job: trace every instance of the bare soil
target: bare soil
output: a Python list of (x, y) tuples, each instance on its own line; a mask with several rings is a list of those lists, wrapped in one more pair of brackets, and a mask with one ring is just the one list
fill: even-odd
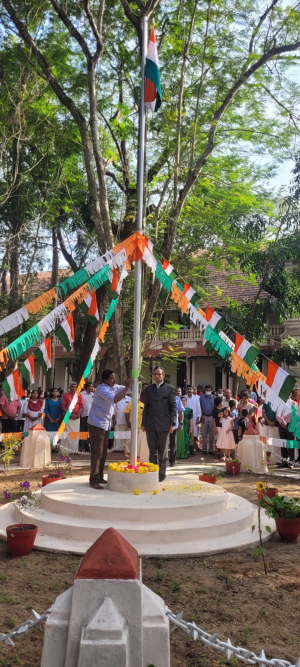
[[(221, 639), (230, 638), (233, 644), (246, 647), (259, 653), (263, 647), (268, 658), (281, 658), (295, 663), (300, 656), (299, 611), (300, 577), (299, 542), (294, 544), (282, 543), (277, 534), (266, 544), (266, 556), (268, 564), (268, 577), (264, 575), (260, 559), (254, 557), (253, 549), (200, 558), (156, 559), (143, 559), (143, 582), (163, 598), (170, 609), (176, 613), (183, 611), (184, 620), (194, 621), (208, 632), (218, 632)], [(19, 559), (12, 559), (5, 544), (0, 542), (0, 632), (7, 632), (22, 621), (30, 618), (32, 608), (41, 613), (51, 606), (58, 594), (70, 587), (80, 562), (80, 557), (33, 551), (29, 556)], [(193, 641), (179, 629), (171, 635), (171, 667), (210, 667), (222, 665), (236, 665), (235, 659), (228, 660), (215, 650), (206, 648), (200, 641)], [(0, 642), (0, 667), (34, 667), (40, 665), (44, 634), (37, 629), (16, 640), (14, 648)], [(250, 474), (242, 474), (236, 477), (226, 477), (217, 484), (256, 503), (255, 487), (258, 477)], [(4, 503), (3, 490), (18, 491), (20, 481), (29, 480), (34, 489), (41, 480), (41, 471), (24, 472), (17, 469), (0, 475), (0, 503)], [(275, 479), (279, 492), (295, 496), (300, 495), (299, 483), (287, 478)], [(87, 475), (87, 466), (74, 469), (73, 475)], [(199, 463), (199, 457), (194, 457), (195, 463)]]

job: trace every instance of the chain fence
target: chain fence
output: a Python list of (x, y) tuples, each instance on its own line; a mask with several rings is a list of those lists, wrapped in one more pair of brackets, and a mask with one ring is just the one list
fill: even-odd
[[(197, 626), (194, 622), (187, 622), (183, 620), (183, 611), (175, 615), (172, 611), (167, 608), (166, 613), (169, 619), (171, 626), (171, 633), (179, 628), (187, 634), (194, 640), (200, 640), (204, 645), (217, 650), (225, 654), (228, 661), (233, 656), (237, 659), (249, 665), (259, 665), (259, 667), (300, 667), (300, 656), (295, 664), (286, 660), (273, 658), (269, 660), (266, 656), (264, 650), (262, 650), (260, 656), (249, 650), (241, 647), (235, 647), (228, 638), (226, 642), (222, 641), (218, 639), (218, 633), (210, 634)], [(40, 615), (35, 610), (31, 610), (33, 618), (20, 624), (9, 633), (0, 633), (0, 641), (11, 646), (15, 645), (13, 640), (27, 633), (35, 627), (43, 632), (43, 623), (52, 611), (50, 607), (44, 614)]]

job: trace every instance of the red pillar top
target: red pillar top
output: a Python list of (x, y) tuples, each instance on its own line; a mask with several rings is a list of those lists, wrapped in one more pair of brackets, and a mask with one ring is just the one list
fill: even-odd
[(123, 580), (138, 579), (140, 570), (138, 553), (134, 547), (113, 528), (108, 528), (87, 551), (81, 562), (79, 569), (74, 579), (118, 579)]

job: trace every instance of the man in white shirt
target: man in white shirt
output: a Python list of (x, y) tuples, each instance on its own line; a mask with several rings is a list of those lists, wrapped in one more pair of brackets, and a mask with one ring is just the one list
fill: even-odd
[(132, 396), (128, 393), (122, 400), (115, 404), (114, 408), (114, 412), (113, 421), (115, 430), (114, 431), (114, 437), (115, 445), (113, 451), (122, 451), (124, 450), (127, 455), (130, 451), (130, 439), (127, 439), (119, 435), (129, 430), (126, 419), (125, 410), (128, 404), (132, 402)]
[(202, 413), (200, 403), (200, 397), (193, 394), (193, 388), (190, 384), (187, 387), (187, 394), (184, 396), (187, 400), (187, 407), (193, 410), (193, 423), (194, 445), (194, 450), (190, 453), (195, 454), (195, 446), (197, 445), (198, 437), (198, 433), (199, 425)]
[[(80, 415), (80, 432), (88, 432), (88, 427), (87, 422), (93, 400), (94, 394), (94, 387), (93, 382), (87, 382), (85, 385), (85, 390), (81, 392), (83, 400), (83, 407), (82, 411)], [(81, 439), (79, 443), (79, 451), (84, 452), (90, 452), (90, 439), (88, 438), (86, 439)]]

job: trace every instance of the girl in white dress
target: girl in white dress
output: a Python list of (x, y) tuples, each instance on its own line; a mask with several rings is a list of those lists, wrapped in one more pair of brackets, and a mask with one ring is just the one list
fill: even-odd
[(236, 447), (234, 438), (233, 433), (233, 419), (230, 418), (230, 412), (228, 408), (223, 408), (223, 416), (221, 419), (221, 429), (219, 433), (217, 445), (220, 450), (224, 461), (226, 456), (230, 456), (230, 454)]
[(23, 412), (23, 416), (25, 417), (23, 431), (25, 433), (29, 431), (29, 429), (37, 424), (42, 424), (42, 416), (44, 411), (43, 404), (43, 400), (38, 398), (38, 390), (32, 390), (30, 399), (25, 401)]

